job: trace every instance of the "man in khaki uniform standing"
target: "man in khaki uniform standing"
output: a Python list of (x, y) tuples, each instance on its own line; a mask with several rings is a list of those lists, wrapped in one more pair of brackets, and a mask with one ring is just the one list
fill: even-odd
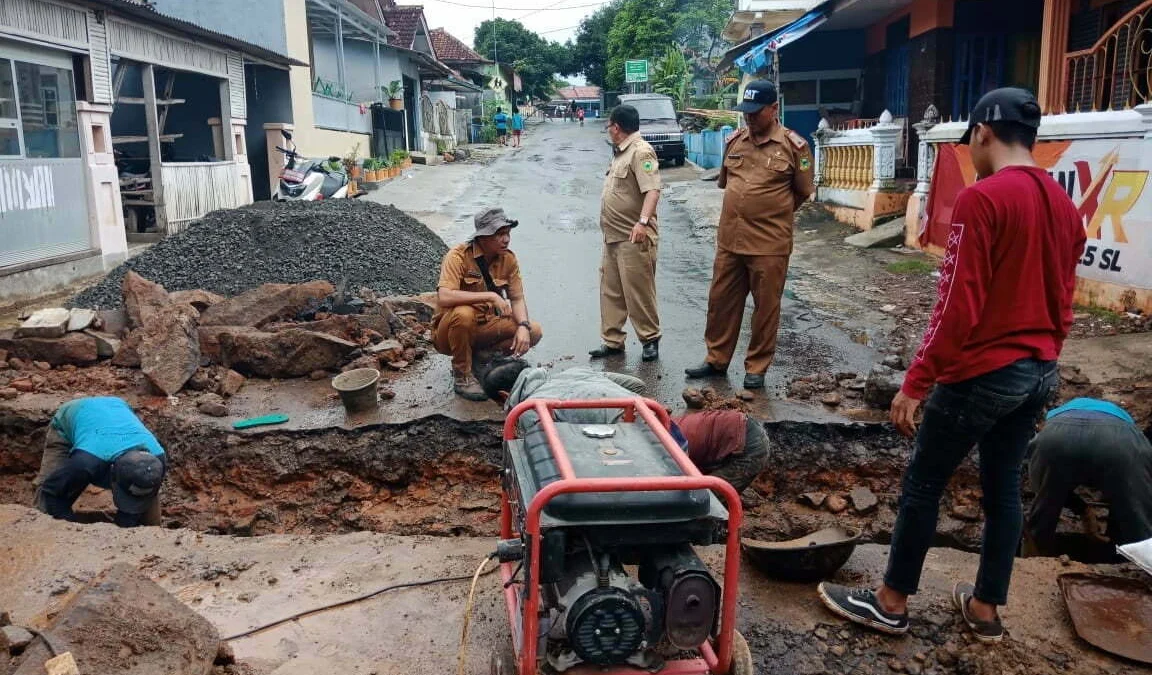
[(588, 352), (593, 359), (623, 354), (626, 334), (622, 329), (629, 318), (643, 347), (642, 359), (650, 362), (659, 358), (660, 327), (657, 306), (655, 277), (657, 253), (657, 226), (655, 214), (661, 190), (658, 159), (654, 149), (639, 135), (639, 113), (633, 106), (622, 105), (612, 109), (606, 129), (613, 146), (614, 156), (606, 176), (602, 197), (601, 224), (604, 236), (600, 293), (602, 345)]
[(771, 81), (759, 80), (748, 84), (737, 110), (743, 114), (747, 125), (728, 138), (717, 185), (725, 190), (717, 237), (717, 248), (709, 297), (705, 338), (708, 351), (705, 363), (685, 371), (689, 379), (724, 375), (733, 356), (740, 331), (747, 294), (751, 292), (754, 302), (750, 341), (745, 359), (745, 389), (763, 389), (766, 371), (774, 359), (780, 315), (780, 304), (793, 242), (794, 211), (814, 192), (812, 155), (806, 139), (781, 125), (777, 89)]

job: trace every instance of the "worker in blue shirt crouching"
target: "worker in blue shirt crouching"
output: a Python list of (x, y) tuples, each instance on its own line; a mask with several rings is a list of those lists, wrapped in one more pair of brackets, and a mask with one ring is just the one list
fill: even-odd
[(121, 527), (160, 524), (159, 492), (166, 469), (166, 459), (164, 449), (123, 400), (115, 397), (89, 397), (74, 400), (62, 405), (53, 416), (47, 431), (41, 469), (34, 482), (36, 486), (35, 505), (40, 511), (59, 519), (74, 520), (73, 504), (90, 484), (111, 490), (117, 511), (114, 522)]
[(1142, 432), (1127, 411), (1111, 402), (1089, 398), (1077, 398), (1049, 412), (1043, 429), (1035, 436), (1030, 447), (1029, 476), (1035, 496), (1025, 520), (1024, 554), (1050, 555), (1054, 553), (1057, 527), (1063, 508), (1067, 507), (1084, 518), (1085, 529), (1090, 536), (1102, 538), (1092, 509), (1073, 492), (1080, 485), (1100, 491), (1109, 507), (1106, 539), (1115, 546), (1152, 538), (1152, 447), (1148, 435), (1152, 429)]

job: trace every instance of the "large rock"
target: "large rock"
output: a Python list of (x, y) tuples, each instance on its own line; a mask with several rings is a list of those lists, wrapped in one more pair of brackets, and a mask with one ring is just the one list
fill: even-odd
[(98, 356), (101, 358), (111, 358), (115, 356), (121, 345), (121, 340), (109, 333), (87, 329), (82, 332), (96, 340)]
[(67, 331), (72, 332), (85, 330), (95, 322), (98, 313), (95, 310), (83, 308), (72, 308), (69, 313), (69, 318), (67, 326)]
[(177, 304), (187, 304), (195, 307), (198, 311), (203, 312), (209, 307), (224, 301), (224, 297), (211, 292), (199, 289), (193, 290), (174, 291), (169, 293), (169, 298), (172, 303)]
[(59, 338), (14, 338), (11, 331), (0, 332), (0, 349), (7, 351), (10, 356), (25, 361), (41, 361), (56, 366), (67, 364), (86, 365), (96, 362), (99, 358), (96, 339), (82, 333), (69, 333)]
[(266, 284), (209, 307), (201, 317), (201, 326), (235, 326), (260, 327), (277, 320), (292, 318), (311, 302), (322, 300), (336, 291), (330, 282), (317, 280), (301, 284)]
[(142, 329), (137, 329), (129, 332), (120, 343), (116, 347), (111, 363), (116, 366), (130, 368), (139, 368), (141, 364), (139, 349), (142, 339)]
[(191, 305), (174, 304), (162, 309), (148, 319), (141, 330), (140, 343), (138, 350), (142, 371), (157, 388), (169, 395), (175, 395), (196, 371), (200, 363), (200, 352), (197, 325), (199, 314)]
[(891, 221), (877, 225), (868, 230), (846, 237), (844, 241), (850, 245), (863, 248), (884, 247), (890, 247), (903, 243), (905, 236), (905, 225), (906, 221), (904, 217), (900, 217)]
[(136, 328), (144, 325), (147, 319), (162, 308), (170, 304), (168, 293), (162, 286), (146, 279), (133, 271), (128, 271), (124, 277), (122, 289), (125, 310), (127, 314), (129, 328)]
[(16, 336), (23, 337), (57, 338), (63, 336), (67, 330), (70, 314), (69, 310), (60, 308), (38, 309), (27, 319), (23, 322), (16, 332)]
[(355, 343), (322, 333), (297, 329), (290, 329), (272, 333), (241, 327), (227, 327), (215, 332), (214, 336), (218, 343), (221, 363), (243, 374), (271, 378), (301, 377), (317, 370), (336, 370), (359, 345)]
[[(220, 640), (216, 627), (128, 564), (120, 563), (103, 572), (61, 609), (47, 632), (55, 644), (70, 651), (83, 675), (204, 675), (212, 671)], [(45, 661), (51, 656), (39, 640), (32, 643), (15, 675), (43, 675)]]
[(863, 389), (863, 396), (866, 403), (877, 408), (889, 408), (896, 395), (900, 390), (904, 382), (905, 372), (898, 372), (882, 364), (874, 366), (868, 376)]

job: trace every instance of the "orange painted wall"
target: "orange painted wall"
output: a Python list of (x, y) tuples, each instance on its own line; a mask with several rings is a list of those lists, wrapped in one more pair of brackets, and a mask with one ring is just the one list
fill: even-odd
[(866, 47), (868, 55), (877, 53), (886, 49), (886, 32), (889, 25), (905, 17), (910, 16), (910, 37), (915, 37), (935, 29), (953, 26), (955, 0), (914, 0), (910, 5), (894, 12), (867, 28)]

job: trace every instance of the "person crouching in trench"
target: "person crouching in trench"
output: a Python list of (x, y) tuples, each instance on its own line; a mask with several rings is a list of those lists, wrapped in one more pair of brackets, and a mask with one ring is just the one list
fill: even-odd
[(154, 436), (136, 416), (126, 402), (116, 397), (86, 397), (65, 403), (55, 413), (48, 427), (40, 472), (35, 480), (35, 508), (55, 518), (74, 521), (73, 505), (89, 485), (110, 489), (117, 509), (115, 523), (122, 527), (160, 524), (159, 490), (167, 468), (165, 451)]

